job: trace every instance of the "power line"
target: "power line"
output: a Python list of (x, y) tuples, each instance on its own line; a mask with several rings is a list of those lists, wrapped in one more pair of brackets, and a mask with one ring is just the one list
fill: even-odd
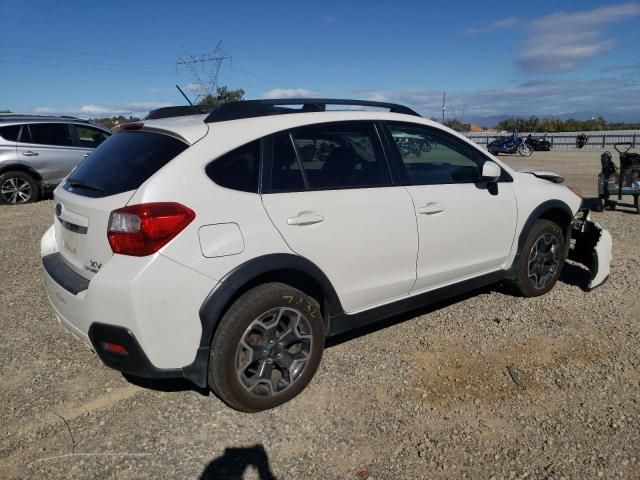
[(161, 60), (136, 58), (89, 52), (84, 52), (71, 50), (37, 46), (12, 43), (8, 42), (0, 42), (0, 46), (14, 47), (16, 48), (31, 49), (47, 51), (51, 51), (63, 53), (79, 55), (94, 56), (124, 60), (135, 62), (159, 63), (164, 64), (173, 64), (173, 62)]
[(162, 75), (175, 77), (178, 73), (138, 70), (132, 69), (104, 68), (88, 66), (84, 67), (80, 65), (70, 65), (52, 64), (32, 62), (23, 62), (11, 60), (6, 60), (0, 59), (0, 64), (28, 65), (49, 68), (57, 68), (69, 70), (84, 71), (90, 70), (91, 71), (98, 71), (124, 73), (129, 73), (153, 75)]
[[(84, 60), (64, 59), (33, 55), (29, 55), (7, 54), (0, 52), (0, 56), (18, 57), (20, 59), (26, 58), (27, 59), (43, 60), (51, 62), (62, 63), (68, 63), (84, 65), (93, 65), (122, 67), (129, 69), (136, 69), (135, 65), (129, 64), (113, 63)], [(140, 67), (147, 72), (153, 72), (162, 73), (167, 71), (165, 69), (161, 70), (152, 66), (147, 67), (145, 66)]]

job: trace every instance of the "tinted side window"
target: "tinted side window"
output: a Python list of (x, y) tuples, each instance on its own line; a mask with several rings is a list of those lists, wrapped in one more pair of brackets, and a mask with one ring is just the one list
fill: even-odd
[(432, 128), (409, 124), (389, 123), (388, 125), (411, 184), (418, 185), (458, 183), (470, 183), (480, 181), (480, 171), (472, 148), (447, 133)]
[(82, 162), (71, 175), (63, 187), (76, 194), (93, 197), (102, 197), (135, 190), (160, 169), (188, 147), (186, 143), (167, 135), (144, 131), (121, 131), (112, 136)]
[(31, 133), (31, 143), (46, 145), (67, 146), (74, 146), (68, 124), (56, 123), (49, 124), (43, 123), (38, 123), (36, 124), (32, 124), (28, 127)]
[(207, 175), (216, 183), (221, 186), (226, 188), (248, 192), (258, 193), (259, 172), (260, 141), (255, 141), (231, 151), (208, 164), (205, 170)]
[(281, 133), (273, 136), (272, 173), (271, 191), (275, 192), (292, 191), (300, 191), (305, 189), (304, 180), (298, 159), (295, 150), (288, 133)]
[(18, 136), (20, 129), (20, 125), (12, 125), (8, 126), (0, 127), (0, 136), (4, 139), (10, 141), (17, 141)]
[(369, 187), (389, 185), (390, 181), (387, 166), (379, 142), (376, 131), (372, 123), (356, 122), (346, 122), (338, 124), (306, 127), (294, 131), (293, 136), (310, 189), (325, 189), (355, 187)]
[(86, 148), (96, 148), (105, 140), (110, 136), (105, 132), (96, 128), (77, 125), (74, 125), (78, 138), (81, 147)]

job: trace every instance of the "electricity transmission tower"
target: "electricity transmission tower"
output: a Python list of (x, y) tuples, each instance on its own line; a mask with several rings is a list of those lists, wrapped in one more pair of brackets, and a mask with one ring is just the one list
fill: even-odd
[(184, 54), (176, 63), (176, 71), (181, 67), (185, 67), (189, 72), (192, 78), (192, 88), (189, 89), (198, 95), (196, 101), (201, 97), (205, 97), (208, 95), (215, 95), (218, 84), (218, 78), (222, 63), (226, 60), (231, 60), (231, 55), (221, 49), (222, 41), (220, 41), (214, 50), (208, 53), (192, 55), (185, 50)]

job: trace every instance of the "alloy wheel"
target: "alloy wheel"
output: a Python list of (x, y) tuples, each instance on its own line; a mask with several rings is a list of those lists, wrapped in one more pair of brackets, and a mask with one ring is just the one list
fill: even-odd
[(546, 233), (537, 239), (530, 252), (528, 260), (528, 278), (537, 289), (544, 289), (554, 277), (558, 269), (560, 261), (559, 256), (560, 245), (558, 240), (552, 233)]
[(27, 203), (31, 199), (33, 191), (32, 187), (28, 181), (19, 177), (10, 177), (5, 180), (0, 187), (0, 194), (6, 203), (17, 204)]
[(236, 352), (236, 373), (243, 387), (252, 394), (263, 396), (271, 396), (290, 388), (300, 377), (310, 357), (312, 342), (312, 330), (309, 322), (302, 312), (290, 307), (278, 307), (265, 312), (253, 321), (244, 332)]

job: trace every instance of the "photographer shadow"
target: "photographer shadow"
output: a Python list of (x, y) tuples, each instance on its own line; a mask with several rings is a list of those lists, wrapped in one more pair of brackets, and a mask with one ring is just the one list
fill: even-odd
[(226, 448), (223, 455), (211, 461), (206, 467), (200, 476), (200, 480), (242, 480), (245, 473), (248, 467), (254, 467), (258, 474), (260, 480), (277, 480), (272, 471), (269, 462), (268, 456), (264, 448), (260, 443), (252, 447), (242, 448)]

